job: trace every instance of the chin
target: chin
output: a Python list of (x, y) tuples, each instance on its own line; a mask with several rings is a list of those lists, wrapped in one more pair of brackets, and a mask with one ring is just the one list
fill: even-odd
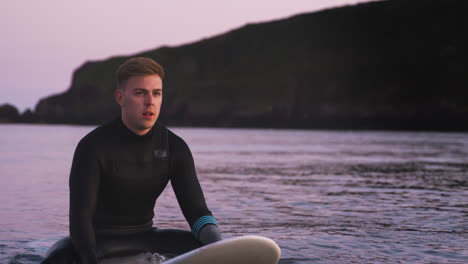
[(144, 130), (145, 129), (147, 129), (151, 128), (155, 125), (156, 121), (147, 121), (143, 123), (139, 126)]

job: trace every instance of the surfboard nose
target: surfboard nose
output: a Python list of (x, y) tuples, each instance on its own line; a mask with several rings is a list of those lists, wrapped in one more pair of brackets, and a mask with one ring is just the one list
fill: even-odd
[(227, 239), (214, 243), (192, 251), (165, 262), (165, 264), (218, 264), (237, 264), (241, 263), (246, 264), (277, 264), (281, 255), (280, 247), (271, 239), (261, 236), (247, 235), (249, 236), (244, 236)]
[[(245, 248), (250, 251), (247, 255), (245, 260), (237, 263), (256, 263), (275, 264), (279, 262), (281, 254), (281, 250), (277, 243), (271, 239), (266, 237), (250, 235), (248, 236), (239, 237), (238, 243), (242, 243)], [(248, 256), (251, 254), (253, 256)]]

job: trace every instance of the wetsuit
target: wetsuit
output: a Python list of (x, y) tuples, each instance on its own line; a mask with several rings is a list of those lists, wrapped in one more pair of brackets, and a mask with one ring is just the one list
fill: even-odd
[[(96, 263), (97, 259), (111, 255), (147, 251), (176, 255), (193, 249), (202, 245), (197, 239), (201, 229), (209, 225), (216, 225), (216, 222), (207, 206), (197, 177), (191, 152), (184, 141), (165, 127), (157, 123), (146, 135), (138, 136), (128, 129), (119, 118), (111, 123), (98, 127), (87, 135), (79, 142), (74, 155), (70, 176), (70, 229), (71, 243), (66, 239), (53, 248), (44, 263), (53, 258), (54, 255), (66, 254), (68, 259), (72, 259), (71, 254), (75, 254), (84, 263)], [(161, 230), (152, 227), (156, 200), (170, 181), (182, 211), (193, 232), (177, 230)], [(73, 250), (69, 247), (73, 243)]]

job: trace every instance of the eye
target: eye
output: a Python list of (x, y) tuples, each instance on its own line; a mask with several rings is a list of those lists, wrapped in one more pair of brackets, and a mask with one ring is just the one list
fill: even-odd
[(136, 91), (135, 94), (138, 95), (143, 95), (143, 92), (141, 91)]

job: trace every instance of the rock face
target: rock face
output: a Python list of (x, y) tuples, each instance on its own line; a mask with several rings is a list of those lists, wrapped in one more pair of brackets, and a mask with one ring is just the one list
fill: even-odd
[(20, 116), (19, 112), (15, 106), (8, 104), (2, 104), (4, 105), (0, 105), (0, 123), (9, 123), (18, 122), (20, 118)]
[[(354, 128), (468, 130), (468, 75), (466, 69), (468, 38), (468, 2), (456, 0), (426, 0), (400, 1), (394, 0), (368, 3), (295, 16), (287, 19), (258, 24), (251, 24), (215, 37), (177, 47), (164, 47), (134, 55), (153, 58), (164, 66), (167, 73), (164, 83), (164, 101), (162, 119), (167, 125), (284, 127), (307, 128)], [(100, 123), (118, 116), (119, 110), (113, 99), (115, 70), (130, 57), (115, 57), (103, 61), (87, 62), (75, 71), (70, 89), (64, 93), (41, 99), (34, 112), (41, 121), (56, 123)]]

